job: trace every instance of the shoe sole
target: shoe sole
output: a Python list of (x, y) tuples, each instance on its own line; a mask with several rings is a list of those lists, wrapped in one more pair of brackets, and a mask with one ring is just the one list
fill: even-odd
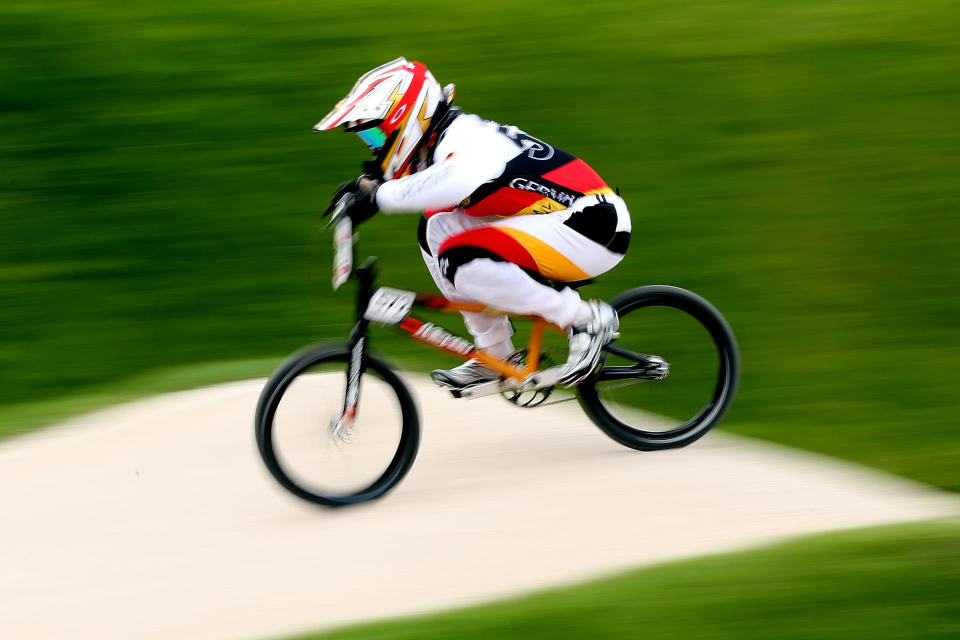
[(465, 384), (460, 384), (452, 380), (445, 380), (435, 375), (430, 376), (436, 384), (454, 390), (464, 390), (478, 385), (496, 381), (501, 378), (495, 378), (483, 380), (479, 380)]

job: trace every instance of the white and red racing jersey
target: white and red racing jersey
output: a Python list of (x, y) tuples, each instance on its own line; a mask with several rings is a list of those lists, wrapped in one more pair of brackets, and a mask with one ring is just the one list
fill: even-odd
[(434, 213), (458, 209), (471, 216), (479, 217), (494, 216), (506, 217), (529, 214), (542, 214), (565, 209), (581, 196), (614, 192), (587, 163), (516, 128), (484, 120), (472, 114), (460, 114), (450, 123), (436, 144), (430, 166), (414, 174), (385, 182), (377, 189), (376, 200), (379, 209), (386, 212), (423, 211), (429, 216)]

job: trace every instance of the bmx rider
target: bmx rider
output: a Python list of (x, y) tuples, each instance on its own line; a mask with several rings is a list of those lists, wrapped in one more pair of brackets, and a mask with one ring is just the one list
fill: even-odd
[[(345, 98), (313, 128), (318, 132), (342, 127), (357, 134), (373, 152), (374, 158), (364, 164), (364, 175), (340, 186), (326, 213), (348, 192), (356, 196), (348, 212), (356, 225), (378, 212), (422, 211), (418, 235), (424, 261), (441, 292), (450, 300), (476, 302), (516, 314), (534, 314), (568, 330), (569, 354), (559, 373), (560, 382), (573, 387), (588, 376), (598, 364), (604, 346), (617, 336), (618, 314), (603, 301), (581, 299), (575, 288), (555, 289), (542, 281), (569, 283), (596, 277), (620, 263), (629, 245), (631, 221), (624, 202), (585, 161), (516, 129), (461, 112), (453, 103), (453, 84), (442, 88), (423, 64), (398, 58), (364, 74)], [(462, 312), (477, 347), (500, 359), (513, 354), (512, 327), (506, 315)], [(472, 359), (454, 369), (433, 371), (435, 381), (454, 388), (463, 388), (497, 379), (500, 375)]]

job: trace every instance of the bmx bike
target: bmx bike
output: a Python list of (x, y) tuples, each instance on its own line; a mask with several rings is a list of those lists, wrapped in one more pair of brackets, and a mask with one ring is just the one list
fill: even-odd
[[(369, 351), (370, 324), (396, 326), (414, 340), (465, 360), (475, 358), (502, 375), (500, 379), (461, 389), (448, 389), (453, 397), (465, 399), (498, 394), (520, 407), (531, 408), (576, 399), (589, 419), (616, 442), (637, 450), (649, 451), (686, 446), (703, 436), (722, 419), (733, 401), (739, 379), (739, 355), (734, 335), (722, 315), (704, 298), (676, 286), (642, 286), (621, 293), (609, 301), (620, 317), (619, 337), (605, 346), (600, 362), (587, 378), (571, 389), (558, 388), (559, 370), (543, 343), (546, 331), (564, 331), (540, 317), (507, 315), (530, 326), (526, 347), (506, 359), (495, 358), (443, 328), (409, 315), (415, 307), (450, 313), (462, 311), (504, 313), (479, 304), (450, 301), (438, 295), (377, 286), (374, 257), (354, 268), (355, 238), (351, 219), (346, 215), (350, 194), (339, 202), (327, 227), (334, 226), (334, 290), (351, 278), (357, 282), (355, 324), (346, 341), (311, 345), (289, 357), (270, 377), (260, 395), (255, 414), (255, 431), (259, 452), (270, 473), (287, 490), (306, 501), (334, 508), (376, 499), (397, 485), (410, 469), (417, 454), (420, 437), (418, 410), (407, 385), (384, 360)], [(578, 283), (552, 283), (560, 287)]]

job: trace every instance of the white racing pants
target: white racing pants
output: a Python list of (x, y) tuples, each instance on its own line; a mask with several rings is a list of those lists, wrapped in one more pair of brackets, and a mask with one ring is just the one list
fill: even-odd
[[(631, 224), (626, 204), (618, 195), (605, 194), (585, 196), (575, 201), (569, 208), (551, 213), (502, 218), (475, 218), (459, 210), (437, 213), (421, 221), (420, 242), (424, 260), (440, 291), (450, 300), (476, 302), (517, 314), (536, 314), (561, 327), (571, 326), (588, 308), (575, 289), (565, 288), (559, 291), (536, 280), (530, 275), (561, 282), (572, 282), (597, 276), (611, 269), (621, 261), (629, 243)], [(477, 347), (486, 348), (505, 342), (512, 336), (513, 330), (507, 316), (464, 312), (463, 317)]]

